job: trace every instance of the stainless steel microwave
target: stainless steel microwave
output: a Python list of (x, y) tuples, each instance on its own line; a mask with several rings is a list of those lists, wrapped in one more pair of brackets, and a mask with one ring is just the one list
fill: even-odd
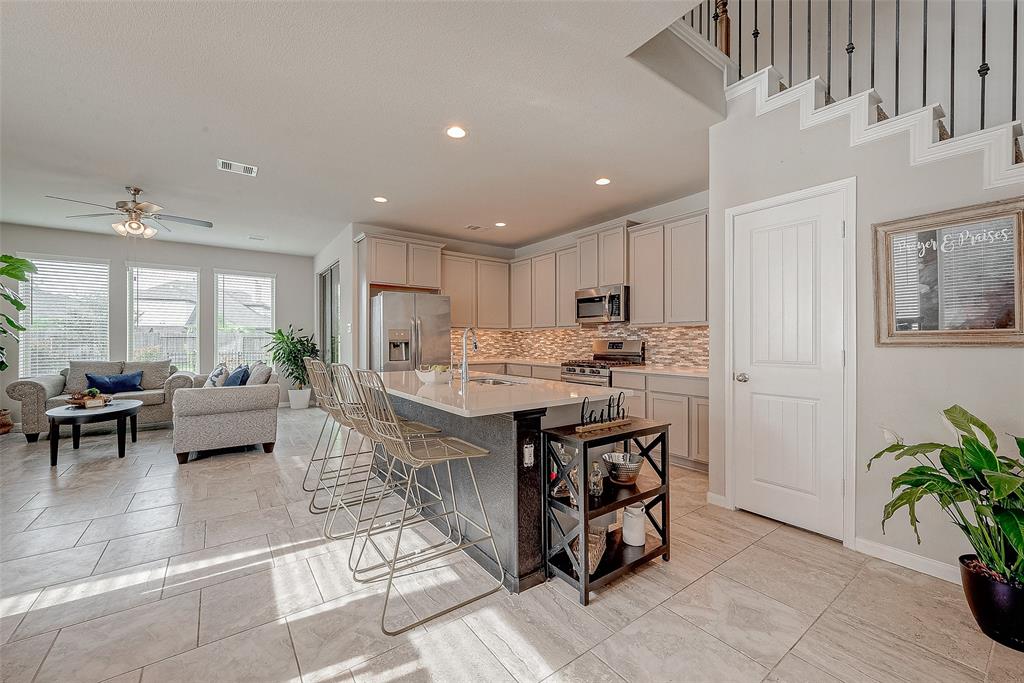
[(625, 285), (613, 285), (609, 286), (576, 290), (575, 294), (576, 308), (576, 322), (582, 324), (621, 322), (627, 322), (629, 318), (629, 287)]

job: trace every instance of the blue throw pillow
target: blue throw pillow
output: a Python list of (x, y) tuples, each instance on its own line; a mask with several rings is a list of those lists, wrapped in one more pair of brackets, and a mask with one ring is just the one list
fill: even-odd
[(250, 374), (249, 365), (240, 365), (234, 370), (233, 370), (223, 384), (224, 387), (233, 386), (241, 386), (246, 384)]
[(123, 374), (111, 375), (93, 375), (86, 372), (87, 388), (93, 388), (97, 389), (104, 394), (111, 394), (135, 391), (142, 391), (141, 380), (144, 372), (140, 370), (136, 372)]

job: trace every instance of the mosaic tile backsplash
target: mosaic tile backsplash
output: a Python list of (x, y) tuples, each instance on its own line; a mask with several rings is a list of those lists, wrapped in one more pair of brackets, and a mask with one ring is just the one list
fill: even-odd
[[(647, 363), (657, 365), (675, 365), (707, 367), (709, 360), (709, 328), (705, 326), (651, 327), (636, 327), (625, 324), (606, 324), (597, 327), (508, 330), (478, 330), (479, 355), (484, 357), (557, 359), (562, 360), (588, 358), (592, 356), (592, 341), (603, 338), (638, 338), (646, 341)], [(461, 354), (462, 329), (452, 329), (452, 346), (457, 358)]]

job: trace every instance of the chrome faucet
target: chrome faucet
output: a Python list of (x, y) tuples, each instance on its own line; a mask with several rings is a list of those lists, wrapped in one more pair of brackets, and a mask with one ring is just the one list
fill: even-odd
[(472, 334), (473, 351), (475, 354), (478, 350), (478, 343), (476, 331), (474, 327), (467, 327), (464, 332), (462, 338), (462, 356), (460, 373), (462, 382), (465, 383), (469, 381), (469, 370), (467, 344), (469, 335)]

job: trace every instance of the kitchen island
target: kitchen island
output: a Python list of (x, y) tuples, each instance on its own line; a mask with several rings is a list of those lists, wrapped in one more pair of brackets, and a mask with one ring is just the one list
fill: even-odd
[[(455, 378), (450, 384), (427, 384), (420, 381), (415, 372), (387, 372), (380, 374), (399, 416), (435, 426), (448, 435), (460, 438), (489, 450), (489, 456), (473, 460), (474, 470), (504, 570), (504, 585), (511, 592), (521, 592), (545, 581), (542, 556), (542, 501), (541, 429), (580, 423), (580, 412), (585, 399), (589, 409), (599, 411), (622, 393), (625, 397), (632, 395), (631, 390), (471, 372), (468, 383)], [(458, 503), (465, 505), (475, 500), (471, 482), (463, 464), (457, 464), (452, 475)], [(492, 572), (494, 564), (482, 547), (468, 548), (467, 555)], [(442, 492), (448, 489), (447, 473), (437, 468)]]

